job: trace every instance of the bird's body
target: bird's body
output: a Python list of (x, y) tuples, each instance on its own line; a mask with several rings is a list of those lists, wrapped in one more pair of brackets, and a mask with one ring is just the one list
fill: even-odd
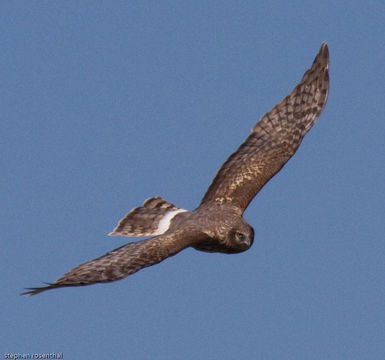
[(247, 206), (266, 182), (278, 172), (296, 151), (305, 135), (310, 129), (321, 113), (326, 103), (329, 85), (328, 66), (328, 49), (325, 42), (321, 47), (310, 69), (306, 71), (300, 83), (278, 104), (258, 121), (245, 141), (227, 160), (219, 170), (212, 183), (203, 197), (199, 206), (193, 211), (184, 210), (158, 197), (147, 199), (142, 206), (133, 209), (121, 220), (110, 235), (133, 236), (154, 236), (148, 239), (129, 243), (100, 257), (77, 266), (52, 283), (44, 287), (30, 289), (23, 294), (33, 295), (52, 288), (88, 285), (100, 282), (108, 282), (121, 279), (143, 268), (156, 264), (188, 247), (207, 252), (238, 253), (249, 249), (254, 239), (254, 229), (245, 222), (242, 216)]

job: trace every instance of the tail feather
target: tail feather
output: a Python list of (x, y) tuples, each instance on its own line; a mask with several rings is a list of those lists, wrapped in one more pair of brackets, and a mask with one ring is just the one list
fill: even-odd
[(150, 198), (145, 201), (142, 206), (133, 209), (124, 217), (120, 220), (115, 228), (109, 235), (114, 235), (129, 236), (133, 237), (138, 236), (146, 236), (159, 235), (167, 231), (171, 220), (175, 215), (186, 210), (180, 208), (158, 196), (156, 197)]

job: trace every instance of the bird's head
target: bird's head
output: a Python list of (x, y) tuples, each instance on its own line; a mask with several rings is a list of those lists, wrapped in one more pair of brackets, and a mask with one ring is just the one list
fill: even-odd
[(226, 242), (230, 245), (234, 252), (242, 252), (249, 249), (253, 243), (254, 237), (254, 231), (252, 227), (248, 224), (241, 218), (230, 230), (227, 234), (226, 238)]

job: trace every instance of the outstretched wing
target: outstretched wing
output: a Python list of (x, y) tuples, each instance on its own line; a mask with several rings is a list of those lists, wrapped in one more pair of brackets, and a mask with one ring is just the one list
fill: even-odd
[(329, 85), (328, 66), (329, 59), (327, 43), (323, 43), (310, 69), (306, 71), (302, 79), (292, 92), (257, 122), (249, 136), (236, 152), (232, 154), (222, 166), (201, 201), (201, 206), (212, 203), (233, 205), (242, 213), (256, 194), (270, 178), (276, 174), (295, 152), (306, 134), (320, 115), (326, 103)]
[(199, 242), (207, 238), (206, 234), (187, 228), (185, 228), (169, 234), (169, 233), (141, 241), (129, 243), (106, 254), (100, 257), (82, 264), (74, 268), (65, 274), (53, 283), (44, 287), (30, 288), (29, 291), (22, 293), (22, 295), (34, 295), (46, 290), (61, 287), (90, 285), (96, 283), (110, 282), (119, 280), (138, 271), (143, 268), (156, 264), (167, 258), (176, 254), (182, 250)]

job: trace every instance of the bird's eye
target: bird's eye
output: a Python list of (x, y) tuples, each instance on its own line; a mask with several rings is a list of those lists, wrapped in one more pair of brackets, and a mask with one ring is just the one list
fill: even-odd
[(237, 232), (235, 234), (236, 239), (241, 242), (244, 242), (245, 240), (245, 235), (243, 233)]

